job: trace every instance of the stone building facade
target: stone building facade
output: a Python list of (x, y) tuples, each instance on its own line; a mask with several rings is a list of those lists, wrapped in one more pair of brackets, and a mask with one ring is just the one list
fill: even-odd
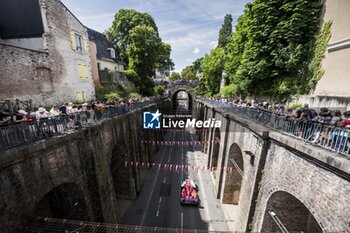
[[(60, 1), (50, 0), (29, 0), (28, 4), (36, 14), (34, 16), (38, 18), (42, 25), (42, 31), (35, 29), (29, 29), (36, 33), (23, 33), (24, 29), (9, 25), (10, 30), (3, 32), (0, 31), (1, 56), (0, 65), (0, 98), (13, 99), (18, 98), (24, 100), (32, 99), (35, 105), (50, 105), (69, 101), (82, 102), (95, 98), (95, 90), (92, 77), (91, 64), (89, 53), (89, 47), (87, 30), (82, 24)], [(31, 23), (29, 19), (21, 16), (26, 9), (14, 11), (15, 8), (10, 4), (4, 4), (2, 11), (12, 11), (12, 15), (9, 16), (17, 19), (17, 25)], [(17, 30), (16, 34), (11, 34), (11, 30)], [(11, 18), (7, 23), (11, 24)]]
[(107, 35), (104, 34), (91, 29), (87, 28), (89, 39), (91, 61), (92, 63), (92, 74), (96, 89), (99, 89), (100, 86), (110, 86), (116, 80), (124, 81), (126, 78), (125, 74), (123, 73), (124, 69), (124, 63), (120, 61), (120, 59), (117, 54), (112, 43), (109, 39)]

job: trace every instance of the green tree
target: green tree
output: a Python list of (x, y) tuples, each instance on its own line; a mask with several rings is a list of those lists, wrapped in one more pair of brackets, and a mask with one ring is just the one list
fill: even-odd
[(193, 66), (188, 66), (184, 68), (181, 72), (181, 78), (184, 80), (195, 80), (197, 79), (195, 70), (194, 70)]
[(248, 77), (241, 75), (240, 76), (236, 75), (238, 69), (241, 65), (243, 60), (243, 54), (247, 45), (248, 37), (248, 30), (250, 26), (250, 22), (252, 17), (250, 9), (251, 5), (248, 3), (244, 11), (243, 15), (239, 17), (238, 21), (235, 28), (235, 32), (232, 33), (228, 43), (226, 46), (226, 49), (228, 52), (225, 63), (225, 70), (228, 76), (229, 82), (235, 85), (238, 93), (246, 92), (249, 82)]
[(225, 97), (226, 98), (230, 98), (237, 97), (237, 87), (235, 85), (231, 84), (226, 86), (221, 90), (221, 95)]
[(175, 65), (170, 57), (171, 53), (171, 48), (170, 44), (164, 43), (162, 41), (160, 48), (159, 47), (159, 52), (158, 59), (156, 65), (156, 70), (162, 74), (163, 74), (166, 76), (168, 76), (171, 70), (173, 70)]
[(203, 63), (202, 61), (203, 78), (205, 86), (209, 93), (212, 96), (219, 93), (220, 85), (221, 80), (225, 61), (225, 52), (223, 48), (217, 47), (210, 52), (210, 54), (204, 56)]
[(194, 70), (196, 74), (199, 73), (203, 72), (202, 71), (201, 64), (204, 58), (205, 57), (200, 57), (202, 58), (199, 58), (192, 63), (193, 70)]
[(206, 88), (203, 80), (198, 80), (198, 81), (195, 87), (190, 89), (189, 91), (192, 95), (196, 96), (194, 95), (204, 95), (208, 93), (207, 89)]
[(228, 42), (230, 36), (232, 32), (232, 18), (231, 14), (226, 14), (225, 18), (224, 19), (224, 23), (221, 28), (219, 32), (218, 45), (218, 47), (224, 48)]
[(158, 29), (156, 25), (152, 16), (147, 13), (142, 13), (137, 11), (133, 9), (120, 9), (115, 15), (115, 17), (112, 26), (108, 31), (111, 37), (111, 39), (118, 51), (120, 56), (127, 65), (129, 63), (128, 58), (127, 49), (131, 43), (130, 31), (137, 26), (144, 25), (152, 27), (155, 33), (158, 35)]
[(170, 58), (171, 50), (171, 46), (163, 42), (159, 36), (158, 30), (152, 17), (146, 13), (141, 13), (134, 10), (121, 9), (116, 14), (112, 26), (109, 30), (112, 40), (117, 48), (121, 57), (128, 66), (128, 70), (130, 70), (131, 78), (142, 95), (149, 95), (153, 94), (153, 84), (150, 78), (156, 75), (156, 71), (165, 74), (170, 70), (173, 69), (174, 64)]
[(169, 77), (169, 80), (172, 81), (181, 79), (181, 78), (180, 74), (176, 72), (172, 72)]
[(230, 82), (237, 87), (237, 92), (248, 95), (268, 95), (285, 97), (297, 92), (297, 89), (304, 84), (307, 77), (308, 63), (310, 56), (315, 35), (318, 30), (321, 9), (322, 5), (321, 1), (305, 0), (293, 0), (289, 1), (271, 0), (255, 0), (251, 3), (247, 4), (244, 11), (244, 15), (239, 18), (234, 32), (227, 45), (226, 49), (229, 53), (225, 66)]
[(154, 87), (154, 93), (158, 96), (162, 96), (164, 94), (165, 90), (165, 88), (163, 86), (159, 85), (158, 85)]

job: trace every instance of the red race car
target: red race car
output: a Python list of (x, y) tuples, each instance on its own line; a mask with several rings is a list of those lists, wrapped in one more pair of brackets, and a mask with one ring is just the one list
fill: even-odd
[(194, 205), (198, 206), (200, 204), (200, 200), (198, 196), (198, 186), (191, 180), (189, 179), (187, 179), (183, 181), (181, 185), (181, 190), (180, 201), (181, 205)]

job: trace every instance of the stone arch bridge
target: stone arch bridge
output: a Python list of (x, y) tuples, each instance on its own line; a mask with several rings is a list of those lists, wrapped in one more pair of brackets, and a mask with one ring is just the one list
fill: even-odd
[(194, 80), (183, 80), (167, 81), (163, 80), (161, 81), (155, 82), (156, 85), (160, 85), (164, 86), (169, 97), (172, 101), (173, 105), (173, 110), (177, 109), (177, 98), (176, 100), (177, 94), (181, 91), (185, 91), (188, 95), (188, 99), (189, 105), (187, 109), (192, 110), (193, 103), (194, 99), (191, 93), (190, 94), (190, 89), (194, 88), (196, 86), (197, 82)]
[[(217, 167), (210, 172), (215, 184), (216, 197), (223, 203), (234, 218), (233, 230), (238, 231), (269, 232), (280, 232), (282, 228), (278, 228), (278, 221), (290, 232), (348, 232), (350, 228), (350, 206), (349, 202), (350, 184), (350, 163), (349, 159), (333, 152), (322, 149), (265, 127), (254, 123), (250, 120), (244, 119), (232, 113), (216, 107), (200, 100), (196, 100), (193, 114), (196, 118), (205, 120), (212, 118), (222, 121), (221, 128), (212, 129), (204, 134), (200, 134), (201, 140), (219, 142), (205, 146), (203, 150), (207, 155), (208, 166)], [(219, 167), (227, 167), (233, 168), (234, 173), (228, 173)]]

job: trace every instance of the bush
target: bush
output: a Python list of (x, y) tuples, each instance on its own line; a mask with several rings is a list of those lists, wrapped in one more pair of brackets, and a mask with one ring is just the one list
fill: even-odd
[(303, 106), (301, 103), (293, 103), (292, 108), (294, 110), (300, 109), (304, 107)]
[(112, 99), (116, 100), (114, 99), (119, 99), (122, 97), (116, 92), (111, 92), (107, 94), (105, 94), (105, 98), (109, 100), (114, 100)]
[(134, 92), (133, 92), (131, 93), (130, 93), (128, 97), (134, 99), (139, 99), (143, 97), (138, 93)]
[(133, 85), (126, 85), (125, 88), (125, 93), (129, 93), (127, 94), (132, 93), (137, 93), (137, 88)]
[(163, 86), (159, 85), (157, 86), (155, 86), (154, 89), (154, 93), (158, 96), (162, 96), (164, 94), (165, 90), (165, 88)]
[(215, 98), (220, 98), (221, 96), (221, 94), (219, 93), (215, 93), (217, 94), (211, 95)]

